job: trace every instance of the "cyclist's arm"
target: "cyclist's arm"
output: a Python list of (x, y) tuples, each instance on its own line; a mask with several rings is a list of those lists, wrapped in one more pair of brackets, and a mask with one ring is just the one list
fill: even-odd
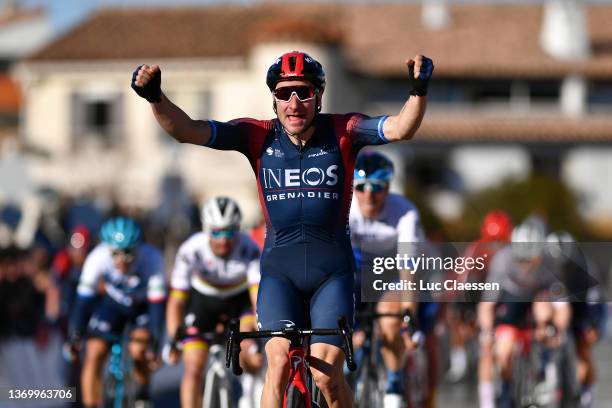
[(170, 135), (180, 143), (188, 143), (200, 145), (206, 145), (209, 141), (212, 134), (211, 125), (209, 121), (192, 119), (182, 110), (168, 99), (165, 94), (161, 91), (161, 101), (157, 103), (150, 103), (151, 107), (157, 121), (162, 128)]
[(384, 136), (388, 142), (392, 142), (411, 139), (419, 128), (425, 114), (427, 102), (427, 96), (410, 96), (403, 106), (400, 112), (396, 115), (389, 116), (384, 122), (383, 127)]
[(478, 304), (477, 313), (478, 325), (480, 329), (481, 333), (492, 334), (494, 326), (495, 312), (495, 308), (496, 302), (491, 302), (485, 301)]
[(425, 113), (427, 101), (426, 96), (428, 83), (433, 72), (434, 67), (432, 61), (428, 58), (421, 55), (417, 55), (413, 59), (405, 61), (409, 72), (410, 96), (399, 113), (399, 114), (389, 117), (385, 122), (383, 128), (384, 134), (388, 142), (411, 139), (419, 128)]
[(69, 321), (69, 334), (71, 337), (78, 334), (83, 334), (94, 307), (97, 294), (97, 285), (102, 275), (103, 271), (100, 266), (100, 256), (101, 252), (98, 247), (93, 250), (87, 257), (84, 263), (77, 288), (76, 298), (72, 309)]
[[(398, 254), (412, 257), (417, 255), (417, 243), (424, 241), (424, 235), (421, 226), (419, 213), (415, 206), (407, 209), (405, 213), (402, 215), (397, 224), (398, 242)], [(418, 298), (413, 291), (402, 293), (402, 310), (409, 310), (416, 316)], [(419, 278), (417, 271), (414, 271), (414, 267), (411, 262), (405, 269), (400, 270), (400, 279), (404, 280), (413, 281)]]
[(174, 289), (171, 290), (166, 309), (166, 328), (168, 336), (170, 339), (174, 338), (177, 330), (181, 326), (187, 303), (188, 299), (188, 292)]
[(150, 326), (154, 349), (156, 349), (159, 345), (163, 331), (164, 323), (164, 315), (166, 296), (166, 287), (164, 277), (161, 271), (163, 271), (163, 261), (160, 255), (158, 272), (149, 278), (148, 283), (148, 290), (147, 297), (149, 306)]
[(186, 307), (188, 302), (191, 285), (192, 263), (193, 251), (192, 246), (193, 240), (188, 238), (179, 248), (177, 252), (170, 280), (170, 286), (171, 288), (166, 310), (166, 328), (169, 339), (174, 338), (177, 330), (182, 324)]
[(565, 332), (568, 328), (570, 324), (571, 320), (571, 312), (572, 310), (569, 302), (553, 302), (553, 320), (554, 324), (559, 332)]
[(254, 313), (256, 311), (257, 299), (257, 295), (259, 286), (260, 278), (260, 252), (258, 247), (253, 241), (252, 246), (252, 252), (251, 259), (248, 266), (247, 273), (247, 279), (249, 287), (249, 293), (250, 299)]

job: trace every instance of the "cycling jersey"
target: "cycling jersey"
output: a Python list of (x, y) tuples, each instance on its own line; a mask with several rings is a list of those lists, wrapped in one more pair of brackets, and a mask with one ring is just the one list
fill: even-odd
[[(305, 325), (309, 323), (318, 327), (336, 327), (336, 316), (342, 313), (352, 320), (353, 310), (352, 284), (354, 265), (348, 227), (348, 216), (352, 193), (352, 181), (356, 155), (363, 146), (386, 143), (382, 128), (386, 117), (370, 118), (361, 114), (332, 115), (319, 113), (316, 118), (315, 132), (305, 145), (300, 147), (292, 143), (278, 120), (261, 121), (250, 119), (240, 119), (225, 123), (210, 121), (212, 133), (207, 146), (215, 149), (240, 151), (248, 158), (256, 176), (260, 200), (267, 228), (265, 244), (261, 262), (262, 278), (259, 289), (257, 310), (260, 327), (267, 329), (277, 329), (286, 324)], [(340, 345), (341, 339), (314, 337), (312, 341)]]
[(482, 295), (482, 301), (496, 302), (495, 317), (495, 324), (511, 325), (517, 327), (527, 327), (529, 323), (531, 304), (538, 295), (545, 295), (549, 298), (559, 293), (563, 285), (560, 264), (545, 254), (540, 258), (539, 263), (527, 266), (531, 261), (524, 262), (517, 258), (512, 248), (511, 243), (498, 251), (491, 261), (487, 281), (500, 284), (500, 290), (485, 290)]
[(198, 232), (186, 240), (179, 248), (171, 278), (171, 289), (187, 292), (192, 288), (203, 295), (221, 298), (227, 298), (244, 291), (251, 287), (258, 285), (260, 279), (259, 264), (260, 251), (256, 244), (244, 233), (239, 234), (230, 254), (227, 259), (218, 257), (213, 253), (209, 243), (210, 237), (206, 232)]
[[(404, 197), (391, 193), (386, 198), (380, 213), (375, 219), (368, 219), (362, 215), (356, 197), (352, 202), (349, 219), (351, 234), (351, 240), (357, 263), (357, 271), (356, 294), (360, 301), (361, 285), (371, 285), (374, 277), (372, 273), (373, 257), (395, 257), (399, 250), (411, 250), (415, 248), (398, 248), (399, 243), (408, 243), (423, 242), (424, 236), (420, 223), (419, 213), (414, 204)], [(415, 255), (413, 252), (406, 255)]]
[[(134, 252), (135, 258), (128, 273), (123, 273), (116, 269), (111, 252), (111, 247), (102, 242), (92, 250), (85, 260), (77, 289), (77, 298), (71, 318), (71, 332), (81, 332), (91, 316), (89, 323), (89, 334), (109, 339), (119, 336), (124, 325), (128, 321), (135, 322), (137, 326), (149, 326), (155, 339), (160, 339), (163, 323), (163, 307), (166, 294), (163, 257), (158, 250), (147, 244), (140, 244)], [(100, 302), (95, 303), (100, 282), (103, 284), (103, 294)]]
[(380, 213), (375, 220), (367, 219), (362, 215), (356, 198), (353, 199), (350, 214), (351, 241), (354, 248), (359, 248), (361, 252), (383, 256), (396, 256), (398, 249), (398, 243), (407, 243), (422, 242), (425, 238), (421, 227), (419, 213), (415, 205), (403, 196), (391, 193), (387, 197)]
[(501, 290), (497, 291), (493, 290), (487, 291), (483, 294), (483, 301), (506, 302), (531, 302), (539, 294), (543, 292), (553, 293), (553, 285), (560, 283), (561, 275), (560, 264), (547, 255), (541, 257), (539, 263), (528, 267), (527, 262), (520, 261), (515, 255), (512, 249), (512, 243), (497, 251), (490, 264), (488, 282), (499, 283)]
[(103, 243), (93, 249), (85, 261), (77, 289), (77, 295), (81, 297), (90, 297), (96, 295), (96, 287), (101, 279), (104, 283), (105, 295), (111, 298), (118, 304), (128, 308), (150, 301), (154, 302), (163, 300), (166, 294), (163, 258), (158, 250), (147, 244), (140, 244), (135, 253), (135, 258), (129, 272), (125, 274), (115, 268), (110, 247)]

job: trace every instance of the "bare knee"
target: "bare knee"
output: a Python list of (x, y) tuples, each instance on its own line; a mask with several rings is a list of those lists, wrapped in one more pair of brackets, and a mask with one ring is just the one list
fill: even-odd
[(268, 342), (265, 349), (268, 365), (266, 376), (269, 381), (277, 386), (280, 386), (288, 375), (289, 364), (288, 349), (288, 342), (283, 339), (273, 339)]
[(105, 360), (107, 353), (108, 349), (108, 345), (101, 339), (97, 338), (93, 338), (87, 341), (86, 348), (86, 353), (85, 358), (84, 365), (96, 370), (99, 370), (102, 366)]
[(317, 386), (324, 394), (332, 396), (333, 400), (338, 395), (340, 390), (344, 383), (343, 370), (342, 372), (344, 357), (341, 350), (334, 346), (319, 344), (314, 344), (311, 349), (310, 367), (312, 376)]
[(185, 350), (183, 355), (184, 369), (184, 373), (183, 375), (185, 379), (190, 380), (196, 383), (201, 383), (203, 377), (203, 373), (205, 365), (207, 358), (207, 351), (203, 346), (202, 348), (192, 349)]

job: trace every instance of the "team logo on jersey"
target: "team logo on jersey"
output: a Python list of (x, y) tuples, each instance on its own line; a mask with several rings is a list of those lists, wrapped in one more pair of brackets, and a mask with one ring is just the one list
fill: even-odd
[(321, 186), (335, 186), (338, 182), (338, 173), (337, 175), (338, 165), (334, 164), (325, 169), (314, 167), (301, 170), (299, 169), (283, 169), (279, 168), (275, 169), (267, 168), (262, 168), (264, 185), (264, 189), (275, 189), (289, 187), (300, 187), (304, 185), (312, 187)]
[(268, 147), (266, 150), (266, 154), (270, 155), (270, 156), (274, 154), (274, 149), (272, 147)]

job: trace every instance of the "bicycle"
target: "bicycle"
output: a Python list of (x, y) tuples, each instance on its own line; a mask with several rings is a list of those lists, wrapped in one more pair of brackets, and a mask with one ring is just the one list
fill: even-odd
[(551, 347), (544, 344), (547, 340), (555, 338), (558, 334), (555, 326), (547, 325), (545, 332), (545, 338), (544, 343), (534, 340), (532, 328), (519, 330), (515, 345), (510, 386), (511, 397), (515, 407), (526, 408), (553, 407), (568, 404), (572, 405), (575, 401), (575, 394), (570, 388), (564, 378), (564, 371), (571, 367), (564, 350), (571, 346), (564, 339), (559, 345)]
[(305, 353), (305, 339), (311, 335), (323, 336), (340, 335), (343, 339), (343, 350), (346, 356), (346, 362), (349, 370), (354, 371), (356, 367), (353, 354), (351, 337), (352, 333), (345, 317), (338, 316), (338, 329), (299, 329), (295, 327), (284, 327), (279, 330), (240, 332), (238, 320), (231, 320), (229, 328), (229, 335), (226, 352), (226, 367), (231, 368), (234, 374), (238, 376), (243, 372), (239, 362), (240, 344), (243, 339), (250, 338), (258, 338), (281, 337), (290, 340), (289, 353), (290, 367), (288, 384), (285, 390), (283, 401), (283, 408), (297, 408), (326, 407), (324, 400), (319, 400), (312, 397), (317, 394), (314, 388), (307, 357)]
[(133, 339), (125, 335), (111, 345), (110, 357), (105, 376), (103, 380), (103, 406), (106, 408), (122, 408), (145, 407), (149, 405), (144, 402), (136, 400), (136, 392), (138, 385), (131, 375), (133, 366), (131, 358), (128, 352), (126, 352), (126, 345), (130, 342), (144, 342), (141, 340)]
[[(385, 385), (384, 376), (385, 370), (380, 357), (376, 343), (374, 325), (375, 320), (386, 317), (400, 318), (407, 326), (409, 334), (417, 347), (416, 351), (421, 350), (422, 338), (420, 332), (414, 330), (414, 319), (409, 311), (401, 313), (376, 313), (371, 307), (366, 311), (357, 313), (357, 317), (361, 319), (361, 328), (364, 333), (364, 342), (361, 348), (361, 361), (352, 381), (355, 391), (355, 407), (359, 408), (378, 407), (384, 405)], [(423, 353), (419, 353), (420, 358), (415, 354), (409, 353), (407, 357), (405, 381), (407, 401), (411, 401), (413, 396), (418, 399), (418, 393), (426, 389), (426, 370)], [(411, 405), (409, 402), (409, 407), (422, 405)], [(414, 375), (420, 373), (418, 377)]]
[[(227, 336), (225, 328), (216, 331), (197, 334), (209, 346), (209, 350), (203, 383), (203, 392), (202, 397), (203, 407), (210, 408), (228, 408), (237, 406), (238, 400), (234, 385), (228, 371), (224, 363), (224, 349), (223, 344), (226, 342)], [(189, 336), (186, 332), (190, 329), (182, 325), (177, 331), (175, 336), (170, 345), (170, 348), (176, 350), (182, 350), (181, 341)], [(223, 322), (221, 326), (225, 327), (227, 323)], [(163, 360), (167, 360), (166, 356)]]

